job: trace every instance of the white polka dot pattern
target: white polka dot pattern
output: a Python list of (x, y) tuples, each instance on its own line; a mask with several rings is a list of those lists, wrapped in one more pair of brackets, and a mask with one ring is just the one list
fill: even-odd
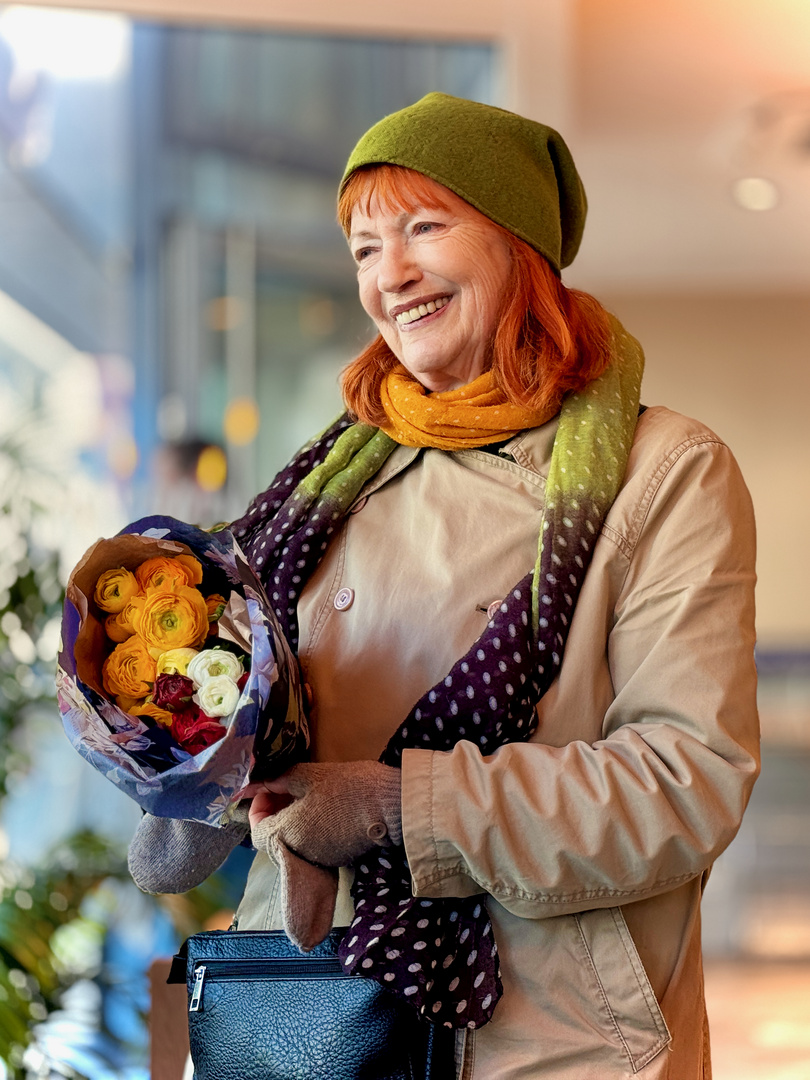
[[(406, 746), (449, 750), (462, 738), (471, 739), (487, 754), (508, 743), (527, 740), (537, 725), (536, 705), (558, 673), (573, 612), (602, 524), (623, 476), (637, 418), (643, 360), (639, 346), (616, 324), (614, 362), (602, 377), (564, 403), (549, 472), (537, 563), (505, 598), (472, 648), (414, 707), (383, 752), (382, 761), (397, 766)], [(432, 1023), (475, 1029), (488, 1021), (502, 992), (497, 949), (484, 905), (479, 898), (431, 900), (414, 898), (403, 848), (386, 848), (355, 865), (354, 899), (357, 913), (340, 953), (346, 971), (375, 978), (412, 1002)], [(295, 648), (298, 641), (296, 605), (300, 592), (363, 484), (377, 472), (395, 445), (380, 431), (342, 419), (289, 466), (233, 527), (250, 561), (259, 569), (279, 619)]]

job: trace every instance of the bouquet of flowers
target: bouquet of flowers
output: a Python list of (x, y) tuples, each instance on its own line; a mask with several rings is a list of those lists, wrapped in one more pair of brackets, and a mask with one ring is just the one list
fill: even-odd
[(296, 664), (262, 587), (229, 530), (208, 533), (168, 517), (148, 517), (128, 526), (116, 537), (95, 543), (73, 571), (67, 587), (57, 679), (59, 705), (68, 738), (83, 756), (151, 814), (223, 825), (250, 781), (275, 776), (303, 757), (309, 741)]

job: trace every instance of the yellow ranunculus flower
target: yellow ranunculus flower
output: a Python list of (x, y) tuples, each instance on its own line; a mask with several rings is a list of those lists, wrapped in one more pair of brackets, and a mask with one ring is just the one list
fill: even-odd
[(135, 570), (135, 576), (142, 590), (157, 588), (170, 591), (181, 585), (190, 586), (198, 584), (202, 581), (202, 568), (199, 560), (190, 555), (180, 555), (176, 557), (159, 556), (146, 560)]
[(205, 599), (197, 589), (182, 584), (170, 592), (162, 591), (161, 587), (147, 589), (145, 596), (136, 598), (133, 602), (133, 624), (137, 633), (148, 649), (164, 652), (180, 648), (194, 648), (202, 644), (209, 632), (208, 614)]
[(150, 701), (146, 701), (136, 705), (136, 706), (129, 710), (132, 715), (140, 716), (145, 715), (167, 727), (171, 727), (174, 714), (164, 709), (160, 708)]
[(106, 612), (115, 613), (121, 611), (129, 600), (140, 592), (140, 586), (135, 576), (127, 569), (121, 567), (108, 570), (101, 574), (96, 583), (94, 594), (94, 599), (99, 608)]
[(139, 637), (133, 636), (117, 646), (104, 663), (102, 670), (102, 683), (107, 694), (111, 697), (123, 696), (137, 699), (144, 698), (150, 691), (155, 679), (155, 663), (144, 643)]
[(176, 674), (186, 676), (188, 664), (197, 654), (197, 650), (192, 648), (177, 648), (161, 653), (157, 660), (156, 672), (158, 676), (162, 674)]

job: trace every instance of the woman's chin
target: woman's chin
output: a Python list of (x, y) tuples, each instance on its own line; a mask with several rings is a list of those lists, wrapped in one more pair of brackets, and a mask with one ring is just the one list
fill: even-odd
[(427, 364), (410, 363), (407, 359), (400, 361), (411, 376), (419, 382), (428, 393), (439, 393), (454, 390), (466, 385), (482, 374), (484, 367), (476, 365), (462, 370), (452, 367)]

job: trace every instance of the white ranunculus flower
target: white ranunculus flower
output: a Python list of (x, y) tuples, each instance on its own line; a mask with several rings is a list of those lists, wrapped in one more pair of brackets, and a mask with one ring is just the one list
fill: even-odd
[(186, 674), (198, 688), (212, 678), (225, 675), (236, 681), (244, 674), (244, 668), (238, 656), (227, 650), (219, 648), (214, 648), (201, 651), (188, 664)]
[(236, 682), (227, 674), (219, 674), (207, 679), (199, 688), (193, 696), (194, 701), (208, 717), (218, 717), (230, 715), (236, 707), (240, 698), (241, 694)]

